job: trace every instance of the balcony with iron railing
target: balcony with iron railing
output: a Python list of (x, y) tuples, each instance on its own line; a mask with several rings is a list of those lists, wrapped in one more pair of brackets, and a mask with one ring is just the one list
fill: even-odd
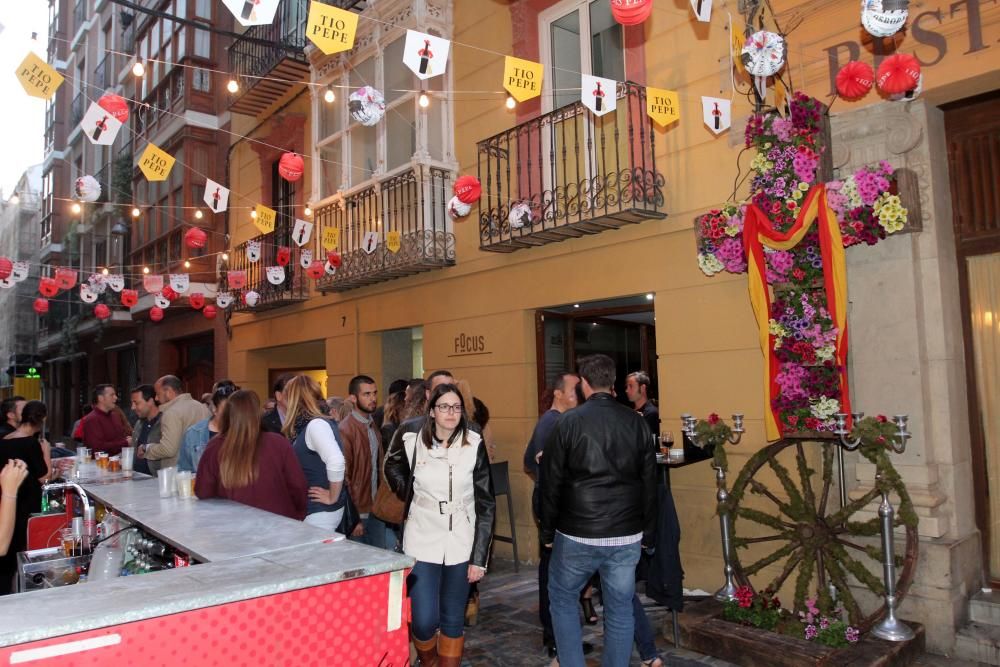
[[(447, 211), (447, 206), (454, 174), (449, 170), (424, 164), (416, 164), (345, 196), (344, 201), (319, 206), (315, 212), (317, 238), (322, 239), (327, 229), (337, 229), (342, 263), (333, 276), (326, 276), (319, 281), (319, 290), (341, 292), (455, 264), (455, 241)], [(390, 248), (389, 238), (394, 236), (398, 233), (399, 249)]]
[[(294, 261), (285, 266), (285, 281), (279, 285), (272, 284), (267, 280), (266, 269), (270, 266), (277, 266), (276, 255), (280, 247), (292, 245), (287, 232), (276, 232), (257, 236), (237, 246), (230, 253), (228, 271), (246, 271), (246, 286), (242, 292), (255, 291), (259, 296), (258, 303), (252, 308), (246, 305), (242, 298), (237, 298), (233, 305), (233, 310), (257, 312), (286, 306), (305, 301), (309, 298), (309, 282), (304, 270)], [(247, 257), (247, 244), (252, 241), (261, 243), (260, 259), (256, 262), (250, 262)], [(226, 275), (220, 290), (227, 290)]]
[(87, 4), (86, 0), (76, 0), (74, 7), (74, 17), (73, 32), (78, 31), (86, 21), (87, 15)]
[(78, 126), (82, 120), (85, 112), (85, 94), (81, 91), (76, 94), (71, 103), (71, 126)]
[[(229, 69), (239, 84), (239, 91), (231, 96), (230, 109), (238, 113), (257, 115), (294, 87), (310, 80), (309, 65), (304, 52), (308, 42), (305, 33), (309, 3), (305, 0), (284, 0), (278, 7), (277, 14), (271, 24), (250, 26), (228, 47)], [(332, 5), (346, 10), (363, 11), (367, 3), (363, 0), (319, 0), (323, 4)], [(253, 8), (253, 2), (246, 2), (248, 12)]]
[(94, 71), (94, 80), (93, 84), (96, 90), (102, 91), (115, 85), (115, 78), (113, 70), (114, 54), (107, 52), (101, 59)]
[(525, 122), (478, 143), (478, 173), (483, 188), (479, 219), (480, 249), (493, 252), (508, 252), (597, 233), (646, 220), (664, 218), (664, 177), (656, 168), (654, 127), (646, 111), (646, 88), (631, 82), (618, 83), (616, 110), (597, 117), (578, 101)]

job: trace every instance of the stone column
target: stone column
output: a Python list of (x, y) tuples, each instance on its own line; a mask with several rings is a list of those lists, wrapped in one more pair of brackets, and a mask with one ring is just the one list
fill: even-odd
[[(900, 616), (926, 624), (928, 648), (937, 652), (949, 651), (965, 615), (968, 596), (981, 584), (983, 567), (974, 515), (961, 312), (946, 147), (942, 111), (922, 101), (906, 103), (891, 102), (832, 116), (833, 162), (837, 177), (845, 177), (861, 166), (882, 160), (916, 173), (918, 180), (922, 231), (896, 235), (873, 247), (855, 247), (848, 250), (851, 408), (871, 414), (909, 414), (912, 437), (904, 454), (891, 457), (906, 483), (919, 516), (920, 551), (918, 568)], [(866, 460), (848, 456), (848, 479), (857, 480), (850, 494), (855, 498), (872, 488), (875, 470)]]

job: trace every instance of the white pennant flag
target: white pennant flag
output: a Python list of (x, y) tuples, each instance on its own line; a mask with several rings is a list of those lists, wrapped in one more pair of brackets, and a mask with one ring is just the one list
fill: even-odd
[(263, 25), (273, 23), (279, 0), (223, 0), (224, 5), (231, 11), (239, 23), (243, 26)]
[(92, 144), (109, 146), (114, 142), (122, 126), (121, 122), (110, 112), (101, 107), (97, 102), (92, 102), (81, 122), (81, 128)]
[(728, 129), (731, 123), (731, 105), (729, 99), (709, 97), (702, 96), (703, 114), (703, 118), (706, 126), (715, 134), (720, 134)]
[(412, 30), (407, 30), (403, 62), (419, 79), (424, 80), (445, 73), (450, 46), (450, 41), (436, 36)]
[(313, 259), (313, 254), (312, 250), (308, 249), (304, 249), (300, 251), (299, 261), (300, 265), (303, 269), (308, 269), (312, 263)]
[(207, 179), (203, 200), (208, 207), (215, 213), (223, 212), (227, 209), (230, 190), (210, 179)]
[(266, 275), (269, 282), (274, 285), (281, 285), (285, 280), (285, 269), (281, 266), (270, 266), (266, 268)]
[(709, 22), (711, 18), (712, 6), (713, 0), (690, 0), (692, 9), (698, 21), (703, 22)]
[(300, 219), (296, 219), (292, 235), (293, 241), (300, 247), (309, 242), (313, 227), (313, 223)]
[(170, 287), (179, 294), (182, 294), (188, 291), (190, 284), (190, 275), (185, 273), (186, 274), (170, 274), (169, 279)]
[(614, 80), (583, 74), (581, 78), (581, 102), (596, 115), (601, 116), (616, 109), (617, 94), (617, 85)]

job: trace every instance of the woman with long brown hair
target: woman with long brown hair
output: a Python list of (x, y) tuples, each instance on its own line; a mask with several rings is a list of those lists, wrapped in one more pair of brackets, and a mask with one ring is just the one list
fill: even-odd
[(195, 488), (198, 498), (225, 498), (302, 521), (306, 513), (307, 484), (301, 468), (287, 441), (281, 435), (262, 432), (260, 426), (260, 402), (255, 392), (248, 390), (238, 390), (230, 396), (223, 411), (220, 427), (222, 432), (210, 440), (198, 465)]
[(296, 375), (285, 384), (286, 415), (282, 431), (292, 443), (292, 449), (309, 485), (306, 522), (333, 532), (340, 526), (345, 502), (344, 479), (346, 467), (340, 444), (340, 435), (335, 421), (325, 416), (321, 410), (323, 402), (322, 390), (315, 380), (305, 375)]

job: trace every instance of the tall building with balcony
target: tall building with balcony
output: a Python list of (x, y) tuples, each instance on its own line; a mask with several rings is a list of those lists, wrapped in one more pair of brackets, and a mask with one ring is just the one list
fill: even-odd
[[(218, 180), (228, 142), (225, 83), (218, 76), (228, 37), (211, 32), (216, 28), (232, 30), (232, 14), (211, 0), (144, 0), (128, 8), (106, 0), (50, 0), (49, 60), (67, 78), (47, 108), (40, 253), (43, 274), (62, 266), (77, 270), (80, 281), (103, 269), (126, 276), (127, 287), (141, 289), (143, 267), (154, 273), (191, 273), (192, 291), (215, 290), (215, 254), (223, 248), (223, 221), (204, 208), (203, 217), (195, 217), (202, 200), (205, 176)], [(158, 324), (147, 318), (153, 296), (147, 295), (132, 309), (121, 307), (118, 294), (105, 293), (113, 315), (102, 322), (93, 317), (93, 306), (80, 302), (75, 289), (52, 304), (50, 315), (40, 318), (39, 353), (47, 360), (43, 375), (50, 404), (50, 425), (55, 435), (65, 434), (88, 400), (88, 387), (110, 381), (125, 397), (129, 388), (168, 373), (180, 376), (194, 392), (208, 391), (214, 378), (225, 374), (224, 325), (205, 318), (182, 301)], [(111, 146), (95, 146), (84, 135), (79, 124), (88, 107), (107, 92), (125, 97), (131, 114)], [(177, 161), (167, 182), (148, 182), (136, 165), (148, 141), (171, 153)], [(103, 190), (98, 202), (84, 204), (78, 213), (72, 207), (74, 181), (82, 175), (93, 175)], [(191, 225), (205, 227), (209, 240), (205, 249), (191, 250), (180, 239)], [(136, 62), (144, 65), (145, 74), (139, 78), (131, 71)]]

